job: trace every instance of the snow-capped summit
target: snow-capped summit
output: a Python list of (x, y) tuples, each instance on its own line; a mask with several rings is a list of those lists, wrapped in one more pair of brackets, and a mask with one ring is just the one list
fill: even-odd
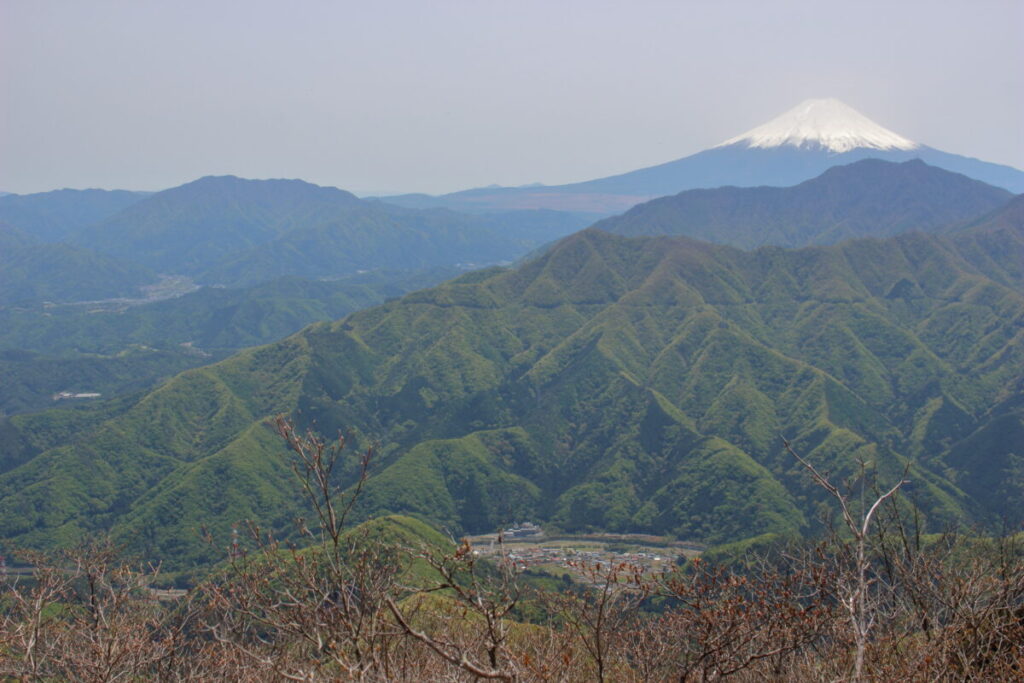
[(435, 197), (416, 195), (384, 198), (388, 202), (417, 207), (442, 206), (473, 212), (518, 209), (545, 209), (586, 213), (590, 215), (608, 215), (626, 210), (643, 201), (696, 188), (775, 186), (793, 186), (817, 176), (830, 168), (872, 158), (901, 163), (913, 159), (1019, 193), (1024, 192), (1024, 171), (946, 152), (907, 139), (883, 127), (836, 99), (810, 99), (767, 123), (716, 146), (679, 159), (607, 177), (556, 186), (476, 189)]
[(753, 148), (772, 148), (784, 145), (805, 148), (820, 147), (839, 154), (860, 148), (887, 150), (916, 150), (920, 145), (879, 125), (837, 99), (809, 99), (774, 119), (743, 134), (721, 143), (718, 147), (740, 144)]

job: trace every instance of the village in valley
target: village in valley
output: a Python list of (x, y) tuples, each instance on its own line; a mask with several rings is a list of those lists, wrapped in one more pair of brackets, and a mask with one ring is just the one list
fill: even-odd
[(505, 560), (521, 568), (557, 575), (563, 574), (578, 575), (582, 566), (600, 563), (607, 565), (624, 564), (640, 567), (645, 574), (661, 574), (671, 571), (686, 560), (698, 556), (703, 548), (700, 544), (684, 542), (667, 537), (639, 534), (615, 534), (609, 533), (575, 534), (549, 533), (534, 522), (515, 523), (499, 532), (467, 537), (475, 555), (487, 557), (503, 556)]

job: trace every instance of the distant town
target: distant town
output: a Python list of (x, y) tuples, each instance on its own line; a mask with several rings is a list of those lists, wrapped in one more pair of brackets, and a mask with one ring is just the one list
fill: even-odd
[(641, 567), (645, 573), (657, 574), (670, 571), (682, 561), (699, 555), (704, 546), (653, 535), (596, 533), (592, 534), (548, 534), (538, 525), (532, 522), (514, 523), (497, 533), (467, 537), (475, 554), (482, 556), (500, 556), (519, 567), (555, 574), (561, 573), (578, 574), (581, 565), (600, 563), (626, 563)]

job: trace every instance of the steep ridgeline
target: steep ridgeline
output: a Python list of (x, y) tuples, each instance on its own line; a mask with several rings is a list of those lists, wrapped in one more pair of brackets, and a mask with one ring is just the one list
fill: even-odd
[[(161, 272), (189, 275), (204, 283), (246, 286), (279, 276), (335, 277), (371, 269), (405, 270), (462, 264), (485, 264), (514, 260), (538, 245), (583, 227), (582, 219), (565, 221), (561, 214), (524, 214), (522, 221), (460, 214), (443, 209), (409, 209), (361, 199), (336, 188), (322, 187), (296, 180), (249, 180), (232, 177), (208, 177), (149, 196), (112, 217), (75, 235), (72, 241), (120, 258), (131, 259)], [(515, 230), (521, 223), (523, 235)]]
[(773, 245), (792, 247), (834, 243), (857, 237), (886, 237), (912, 230), (943, 232), (1003, 206), (1013, 196), (1007, 191), (931, 166), (917, 160), (899, 163), (871, 159), (832, 168), (818, 177), (792, 187), (723, 188), (687, 191), (641, 204), (623, 214), (597, 223), (594, 227), (624, 235), (679, 235), (746, 248)]
[(408, 195), (386, 198), (389, 202), (412, 206), (445, 206), (460, 210), (494, 210), (498, 208), (547, 208), (568, 211), (588, 211), (609, 215), (654, 198), (696, 188), (776, 186), (791, 186), (815, 177), (834, 166), (844, 165), (869, 158), (900, 162), (914, 159), (1015, 192), (1024, 192), (1024, 171), (934, 149), (906, 138), (879, 125), (847, 105), (835, 99), (812, 99), (804, 102), (764, 124), (703, 151), (673, 161), (604, 178), (556, 186), (490, 187), (472, 189), (440, 196)]
[(6, 222), (41, 242), (61, 242), (87, 226), (106, 219), (147, 196), (149, 193), (118, 190), (109, 191), (96, 189), (82, 190), (63, 189), (54, 191), (22, 195), (8, 194), (0, 196), (0, 222)]
[[(771, 532), (796, 533), (813, 526), (820, 493), (778, 443), (784, 433), (801, 453), (836, 478), (855, 473), (859, 459), (870, 464), (882, 483), (894, 482), (910, 464), (908, 496), (933, 528), (959, 520), (987, 521), (1002, 514), (1018, 525), (1024, 504), (1019, 436), (1023, 433), (1024, 299), (1020, 289), (986, 276), (991, 261), (972, 234), (944, 237), (915, 233), (791, 251), (772, 247), (750, 252), (679, 238), (628, 238), (588, 229), (563, 240), (545, 255), (515, 270), (484, 270), (242, 353), (217, 364), (185, 372), (140, 399), (10, 418), (0, 426), (0, 537), (26, 545), (72, 541), (84, 530), (112, 529), (116, 538), (171, 569), (214, 560), (222, 551), (203, 545), (196, 530), (205, 525), (225, 544), (233, 521), (253, 518), (266, 528), (285, 528), (302, 509), (265, 418), (286, 412), (330, 435), (338, 428), (355, 430), (356, 441), (381, 443), (360, 514), (404, 513), (458, 530), (485, 531), (514, 519), (534, 519), (574, 530), (646, 531), (715, 543)], [(1006, 234), (1020, 243), (1020, 225)]]

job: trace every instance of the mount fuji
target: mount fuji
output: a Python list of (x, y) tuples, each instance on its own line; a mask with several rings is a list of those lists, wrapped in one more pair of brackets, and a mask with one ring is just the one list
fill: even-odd
[(820, 99), (806, 101), (765, 124), (717, 145), (721, 147), (740, 145), (748, 148), (769, 149), (787, 146), (808, 149), (823, 149), (835, 153), (845, 153), (856, 149), (897, 150), (909, 150), (920, 149), (921, 145), (888, 130), (836, 99)]
[(498, 209), (549, 209), (607, 215), (620, 212), (652, 198), (675, 194), (684, 190), (728, 186), (791, 186), (816, 177), (833, 166), (846, 165), (869, 157), (898, 162), (919, 159), (933, 166), (958, 173), (1016, 193), (1024, 192), (1024, 171), (934, 149), (890, 131), (837, 99), (810, 99), (764, 124), (696, 154), (670, 162), (604, 178), (558, 186), (494, 187), (473, 189), (440, 196), (403, 195), (384, 198), (387, 202), (416, 207), (444, 206), (465, 211), (492, 211)]

